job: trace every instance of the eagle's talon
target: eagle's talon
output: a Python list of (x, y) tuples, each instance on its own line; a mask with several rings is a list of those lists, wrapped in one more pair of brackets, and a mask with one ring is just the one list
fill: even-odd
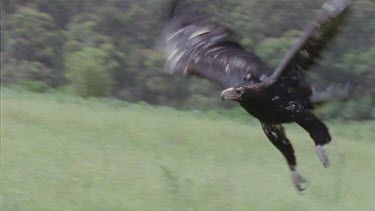
[(307, 181), (295, 170), (292, 170), (291, 173), (292, 181), (298, 192), (302, 194), (303, 191), (306, 190), (306, 189), (308, 185)]
[(330, 163), (327, 155), (325, 151), (325, 150), (322, 145), (316, 145), (316, 151), (318, 156), (324, 167), (328, 168), (330, 165)]

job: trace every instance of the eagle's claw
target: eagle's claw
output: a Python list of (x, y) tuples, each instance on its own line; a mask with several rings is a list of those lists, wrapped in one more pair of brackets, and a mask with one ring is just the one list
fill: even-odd
[(291, 173), (292, 181), (298, 192), (301, 193), (307, 188), (308, 184), (306, 180), (295, 170), (292, 170)]
[(325, 150), (322, 145), (316, 145), (316, 151), (318, 156), (324, 167), (327, 167), (325, 168), (329, 167), (330, 163), (327, 155), (325, 151)]

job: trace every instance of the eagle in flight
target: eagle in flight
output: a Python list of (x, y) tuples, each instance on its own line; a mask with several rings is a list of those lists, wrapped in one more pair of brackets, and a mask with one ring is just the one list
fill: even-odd
[(311, 86), (304, 79), (305, 72), (314, 64), (327, 43), (335, 34), (339, 21), (352, 1), (348, 0), (332, 0), (323, 4), (316, 17), (305, 28), (283, 57), (276, 69), (272, 71), (258, 56), (251, 52), (246, 51), (239, 43), (234, 40), (231, 31), (220, 25), (199, 9), (200, 5), (193, 4), (181, 6), (179, 0), (173, 0), (171, 4), (171, 10), (167, 20), (161, 31), (161, 45), (166, 58), (165, 69), (172, 74), (193, 75), (205, 78), (219, 85), (222, 89), (221, 98), (236, 101), (250, 114), (259, 120), (265, 134), (270, 141), (284, 156), (288, 164), (291, 174), (293, 184), (300, 193), (306, 188), (306, 180), (298, 173), (296, 160), (292, 145), (286, 135), (282, 123), (295, 122), (308, 132), (315, 144), (317, 155), (325, 167), (329, 167), (329, 161), (323, 146), (331, 141), (331, 137), (325, 124), (310, 111), (315, 103), (319, 103), (319, 99)]

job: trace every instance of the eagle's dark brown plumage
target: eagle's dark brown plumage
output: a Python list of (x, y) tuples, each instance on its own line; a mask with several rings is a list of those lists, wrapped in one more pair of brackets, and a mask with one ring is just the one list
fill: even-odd
[(291, 144), (285, 134), (282, 123), (295, 122), (308, 131), (315, 143), (318, 156), (326, 168), (329, 164), (323, 145), (328, 143), (332, 140), (325, 124), (309, 111), (314, 103), (318, 100), (311, 87), (304, 79), (304, 73), (313, 65), (329, 39), (333, 37), (337, 29), (338, 22), (343, 16), (344, 12), (351, 2), (350, 0), (332, 0), (323, 5), (315, 19), (305, 27), (301, 34), (284, 56), (277, 68), (273, 71), (258, 57), (254, 53), (246, 51), (241, 45), (234, 40), (231, 32), (214, 21), (207, 15), (199, 11), (198, 6), (192, 5), (181, 7), (178, 1), (173, 1), (171, 13), (162, 30), (161, 42), (166, 59), (165, 69), (172, 74), (194, 75), (206, 78), (221, 86), (224, 90), (221, 94), (222, 98), (238, 101), (245, 110), (259, 120), (266, 135), (273, 145), (279, 149), (286, 159), (290, 168), (293, 182), (298, 191), (304, 190), (305, 179), (297, 172), (295, 155)]

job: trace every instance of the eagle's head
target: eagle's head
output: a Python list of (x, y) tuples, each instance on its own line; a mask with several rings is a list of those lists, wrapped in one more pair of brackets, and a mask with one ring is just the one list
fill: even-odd
[(242, 100), (242, 96), (246, 91), (245, 87), (241, 86), (236, 86), (224, 90), (221, 94), (221, 100), (227, 99), (235, 101), (240, 101)]

